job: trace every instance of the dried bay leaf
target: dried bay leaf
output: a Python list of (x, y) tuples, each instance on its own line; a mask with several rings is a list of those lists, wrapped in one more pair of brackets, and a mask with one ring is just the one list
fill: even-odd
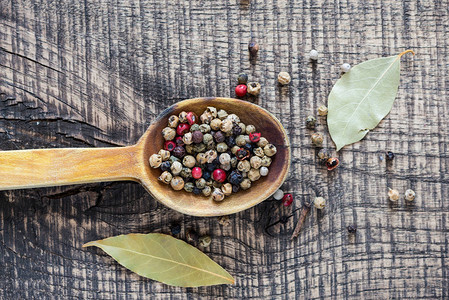
[(386, 57), (369, 60), (355, 66), (337, 81), (328, 97), (328, 114), (327, 121), (330, 134), (338, 150), (345, 146), (361, 140), (370, 130), (375, 128), (379, 123), (390, 111), (393, 105), (398, 89), (400, 77), (400, 59), (403, 54), (410, 52), (414, 54), (410, 49), (395, 56)]
[(87, 243), (82, 247), (97, 246), (103, 250), (123, 266), (144, 277), (156, 280), (169, 285), (185, 287), (193, 287), (214, 285), (221, 284), (234, 284), (234, 279), (230, 274), (198, 249), (190, 245), (183, 241), (168, 235), (156, 233), (148, 234), (133, 234), (121, 235)]

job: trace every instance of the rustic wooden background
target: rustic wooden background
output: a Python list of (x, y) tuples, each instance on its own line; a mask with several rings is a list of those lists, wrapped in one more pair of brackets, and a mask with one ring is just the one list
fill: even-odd
[[(157, 203), (136, 183), (111, 183), (0, 192), (0, 299), (73, 298), (125, 299), (270, 298), (283, 299), (348, 298), (377, 299), (400, 298), (449, 298), (449, 162), (448, 157), (449, 25), (448, 0), (309, 1), (252, 1), (245, 5), (236, 0), (223, 1), (97, 0), (0, 0), (0, 147), (4, 150), (39, 148), (123, 146), (135, 143), (159, 112), (179, 100), (203, 96), (232, 96), (237, 74), (242, 71), (264, 86), (258, 103), (278, 116), (289, 133), (293, 148), (293, 165), (284, 189), (296, 195), (291, 208), (282, 208), (276, 200), (268, 200), (253, 208), (230, 217), (230, 226), (219, 225), (216, 218), (198, 218), (179, 214)], [(341, 168), (330, 173), (316, 163), (315, 152), (309, 141), (312, 132), (305, 128), (303, 120), (323, 103), (339, 75), (339, 66), (346, 61), (353, 65), (371, 58), (396, 54), (411, 48), (418, 54), (403, 56), (401, 85), (393, 110), (363, 141), (340, 150)], [(88, 241), (131, 232), (170, 232), (170, 224), (175, 221), (182, 223), (182, 239), (188, 227), (212, 235), (213, 243), (204, 251), (236, 277), (236, 285), (199, 288), (175, 288), (142, 278), (126, 270), (98, 249), (82, 249), (81, 245)], [(321, 194), (328, 199), (328, 206), (322, 213), (312, 210), (298, 239), (289, 241), (302, 202)], [(418, 196), (414, 204), (391, 205), (387, 199), (387, 187), (397, 188), (402, 194), (408, 187), (414, 189)], [(247, 47), (250, 38), (257, 39), (261, 48), (257, 60), (249, 61)], [(275, 81), (278, 71), (289, 71), (293, 79), (290, 86), (280, 88)], [(319, 63), (312, 65), (305, 56), (313, 47), (321, 53)], [(378, 158), (386, 149), (395, 152), (397, 156), (391, 164)], [(359, 228), (355, 236), (349, 235), (345, 227), (353, 223)], [(325, 121), (320, 117), (317, 130), (327, 134)], [(328, 135), (325, 144), (334, 147)]]

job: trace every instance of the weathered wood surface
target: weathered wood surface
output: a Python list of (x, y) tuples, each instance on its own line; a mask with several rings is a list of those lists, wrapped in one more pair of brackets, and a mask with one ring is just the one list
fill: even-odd
[[(447, 1), (251, 1), (249, 5), (242, 5), (237, 1), (106, 1), (78, 1), (0, 0), (0, 146), (3, 150), (60, 147), (101, 147), (133, 144), (164, 108), (182, 99), (204, 96), (232, 96), (236, 75), (243, 70), (264, 86), (258, 103), (282, 119), (293, 146), (293, 165), (284, 189), (295, 194), (296, 200), (291, 208), (280, 208), (279, 202), (269, 200), (247, 211), (233, 215), (229, 226), (219, 225), (216, 218), (197, 218), (179, 214), (157, 203), (136, 183), (110, 183), (0, 192), (0, 299), (98, 298), (102, 299), (267, 298), (285, 299), (346, 298), (384, 299), (391, 298), (449, 298), (449, 232), (448, 90), (449, 13)], [(401, 86), (394, 108), (387, 118), (361, 142), (340, 151), (341, 167), (332, 173), (317, 165), (309, 140), (311, 132), (305, 128), (303, 120), (325, 102), (330, 89), (339, 76), (339, 66), (345, 62), (355, 64), (370, 58), (395, 54), (409, 48), (415, 50), (418, 55), (403, 57)], [(99, 250), (81, 248), (83, 242), (129, 232), (168, 232), (172, 221), (181, 221), (183, 229), (194, 228), (213, 237), (213, 244), (204, 251), (236, 277), (236, 285), (189, 289), (170, 287), (140, 277), (124, 269)], [(328, 206), (322, 213), (312, 210), (298, 239), (289, 241), (302, 202), (318, 194), (328, 198)], [(404, 192), (409, 187), (419, 194), (414, 204), (390, 205), (386, 197), (387, 186)], [(262, 45), (257, 61), (248, 61), (247, 44), (252, 36)], [(276, 83), (277, 71), (289, 71), (293, 78), (291, 86), (279, 88)], [(319, 63), (313, 67), (304, 55), (314, 47), (322, 54)], [(395, 151), (396, 157), (390, 165), (378, 159), (384, 150)], [(344, 227), (355, 223), (358, 228), (356, 236), (351, 238)], [(317, 131), (326, 132), (325, 122), (320, 119)], [(326, 144), (333, 145), (327, 135)]]

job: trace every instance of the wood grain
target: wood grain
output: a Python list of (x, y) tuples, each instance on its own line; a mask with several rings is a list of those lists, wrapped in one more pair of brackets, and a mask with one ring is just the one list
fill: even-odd
[[(248, 5), (233, 1), (88, 0), (84, 1), (0, 0), (0, 145), (3, 150), (43, 148), (124, 146), (134, 144), (161, 111), (180, 100), (205, 96), (233, 96), (236, 74), (246, 72), (263, 87), (258, 103), (278, 117), (288, 132), (292, 148), (292, 167), (283, 190), (294, 193), (296, 200), (291, 208), (283, 208), (275, 200), (268, 200), (249, 210), (233, 215), (229, 226), (221, 226), (215, 218), (199, 218), (179, 214), (154, 201), (138, 183), (110, 183), (0, 192), (0, 299), (56, 299), (88, 298), (115, 299), (269, 298), (280, 299), (354, 298), (359, 299), (420, 298), (445, 299), (449, 298), (449, 205), (448, 114), (449, 68), (447, 63), (449, 28), (448, 1), (295, 1), (250, 1)], [(399, 93), (392, 111), (363, 141), (340, 150), (341, 167), (331, 173), (316, 163), (315, 150), (310, 144), (311, 131), (305, 128), (304, 119), (324, 104), (344, 62), (354, 65), (368, 59), (396, 54), (412, 48), (417, 55), (403, 58)], [(189, 289), (169, 287), (137, 276), (125, 270), (100, 251), (81, 249), (82, 243), (124, 233), (168, 232), (173, 221), (182, 223), (181, 238), (189, 227), (211, 235), (214, 241), (205, 252), (236, 278), (236, 285)], [(288, 240), (298, 219), (301, 203), (316, 196), (328, 199), (328, 206), (322, 213), (312, 209), (298, 238), (293, 241)], [(414, 189), (418, 195), (414, 204), (389, 205), (386, 194), (389, 186), (402, 192), (409, 188)], [(258, 41), (261, 49), (256, 60), (249, 60), (247, 46), (251, 37)], [(280, 70), (292, 74), (292, 83), (286, 87), (278, 87), (276, 79)], [(319, 118), (318, 132), (326, 133), (326, 145), (333, 148), (324, 119)], [(388, 163), (378, 158), (386, 149), (396, 152), (395, 160)], [(306, 55), (313, 47), (321, 53), (317, 64), (310, 63)], [(355, 236), (349, 235), (344, 227), (354, 223), (358, 229)]]

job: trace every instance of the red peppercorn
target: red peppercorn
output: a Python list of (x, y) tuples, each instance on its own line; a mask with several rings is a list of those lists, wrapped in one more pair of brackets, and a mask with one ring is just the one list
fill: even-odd
[(199, 167), (194, 167), (192, 170), (192, 177), (196, 179), (198, 179), (202, 177), (202, 169)]
[(173, 151), (176, 146), (176, 144), (172, 141), (166, 141), (164, 144), (164, 149), (171, 152), (172, 151)]
[(250, 133), (249, 136), (250, 141), (254, 143), (259, 142), (259, 141), (261, 137), (261, 133), (256, 132), (254, 133)]
[(190, 125), (185, 123), (180, 123), (182, 124), (179, 124), (176, 131), (179, 136), (181, 136), (188, 132), (189, 132), (190, 128)]
[(291, 205), (293, 201), (293, 197), (292, 194), (288, 193), (283, 196), (282, 201), (283, 205), (287, 207)]
[(212, 174), (213, 179), (216, 181), (221, 183), (225, 181), (226, 179), (226, 172), (224, 170), (220, 169), (215, 169)]
[(195, 124), (197, 122), (197, 118), (196, 114), (192, 112), (188, 112), (186, 118), (188, 123), (191, 125)]
[(237, 97), (241, 98), (245, 96), (247, 92), (247, 86), (245, 84), (242, 84), (238, 85), (235, 89), (235, 93)]
[(184, 146), (185, 144), (181, 136), (177, 136), (175, 139), (175, 141), (176, 145), (180, 146)]
[(328, 171), (334, 170), (334, 169), (338, 167), (339, 163), (339, 159), (337, 158), (329, 158), (326, 163), (326, 164)]

